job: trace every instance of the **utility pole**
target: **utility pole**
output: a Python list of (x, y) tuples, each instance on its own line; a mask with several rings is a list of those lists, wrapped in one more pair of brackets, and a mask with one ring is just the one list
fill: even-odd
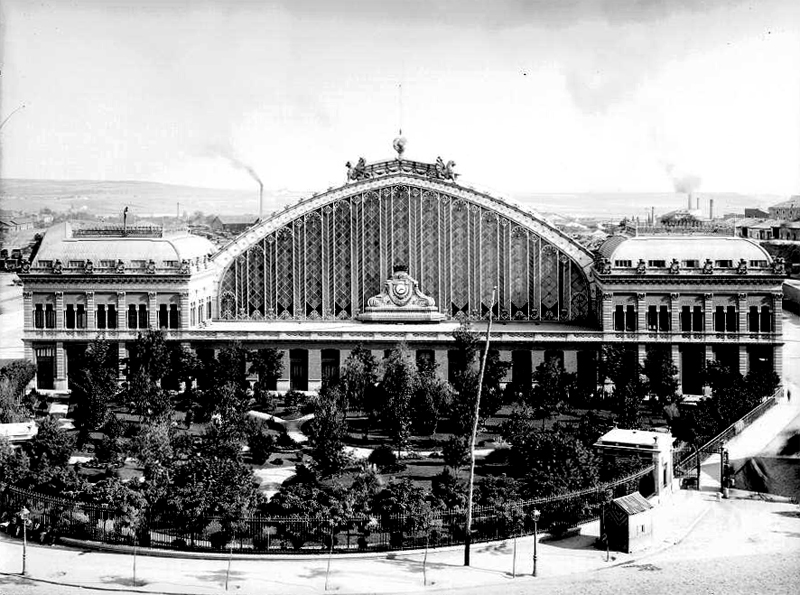
[(492, 316), (497, 288), (498, 287), (494, 286), (489, 311), (485, 348), (482, 357), (473, 420), (473, 425), (469, 443), (470, 451), (470, 471), (469, 476), (465, 544), (464, 563), (465, 567), (470, 565), (470, 555), (474, 482), (475, 458), (475, 445), (483, 380), (489, 348), (492, 323)]

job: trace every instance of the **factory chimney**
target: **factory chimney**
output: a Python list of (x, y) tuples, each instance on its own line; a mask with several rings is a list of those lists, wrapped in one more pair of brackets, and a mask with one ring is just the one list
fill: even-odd
[(259, 217), (259, 221), (263, 219), (263, 184), (260, 180), (258, 181), (259, 185), (259, 208), (258, 213)]
[(654, 206), (651, 206), (650, 223), (650, 224), (654, 226), (655, 224)]
[(691, 211), (692, 209), (692, 194), (690, 191), (687, 195), (687, 210)]
[(712, 198), (710, 199), (709, 200), (709, 219), (712, 220), (714, 219), (714, 199)]
[(696, 210), (700, 210), (700, 197), (696, 197), (695, 202), (695, 208)]

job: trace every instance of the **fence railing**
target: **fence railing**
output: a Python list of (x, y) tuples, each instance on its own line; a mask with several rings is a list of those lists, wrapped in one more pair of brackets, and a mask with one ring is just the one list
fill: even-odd
[(731, 424), (714, 437), (698, 448), (687, 447), (673, 451), (673, 472), (676, 477), (686, 476), (709, 456), (720, 449), (723, 445), (775, 405), (782, 389), (778, 389), (774, 394), (766, 399), (742, 417)]
[[(341, 553), (361, 551), (387, 551), (463, 544), (465, 535), (465, 513), (462, 509), (444, 511), (428, 516), (402, 515), (369, 516), (364, 515), (333, 519), (324, 517), (275, 517), (253, 516), (237, 519), (214, 517), (178, 519), (173, 515), (142, 513), (140, 527), (132, 531), (128, 519), (109, 507), (45, 495), (0, 483), (0, 515), (13, 522), (14, 516), (23, 506), (29, 508), (32, 525), (29, 536), (42, 541), (60, 537), (157, 548), (196, 551), (234, 550), (243, 553), (307, 553), (331, 550)], [(560, 533), (599, 517), (602, 505), (609, 499), (638, 491), (647, 496), (652, 494), (652, 466), (624, 478), (590, 487), (576, 492), (522, 501), (511, 501), (499, 506), (478, 506), (474, 508), (472, 542), (483, 542), (533, 533), (533, 510), (540, 510), (539, 530)]]

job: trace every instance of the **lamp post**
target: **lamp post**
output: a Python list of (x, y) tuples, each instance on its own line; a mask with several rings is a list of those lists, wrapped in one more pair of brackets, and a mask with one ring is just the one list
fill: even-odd
[(533, 509), (532, 515), (534, 526), (534, 538), (533, 561), (533, 569), (532, 576), (537, 578), (537, 553), (538, 531), (538, 522), (540, 518), (541, 512), (537, 509)]
[(23, 528), (23, 538), (22, 561), (22, 569), (21, 573), (23, 577), (26, 575), (26, 556), (27, 534), (27, 526), (30, 512), (24, 505), (19, 512), (19, 516), (22, 522)]

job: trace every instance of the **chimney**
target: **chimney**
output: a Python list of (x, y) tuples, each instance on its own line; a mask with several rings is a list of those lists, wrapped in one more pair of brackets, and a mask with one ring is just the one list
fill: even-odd
[(700, 197), (696, 197), (695, 202), (695, 208), (696, 210), (700, 210)]
[(259, 181), (259, 208), (258, 213), (259, 217), (259, 221), (263, 219), (263, 183)]
[(691, 192), (687, 194), (687, 202), (688, 200), (687, 206), (687, 210), (692, 210), (692, 196)]
[(714, 199), (710, 197), (709, 202), (709, 219), (712, 220), (714, 219)]
[(650, 221), (651, 225), (655, 225), (655, 219), (654, 210), (654, 206), (651, 206), (651, 210)]

